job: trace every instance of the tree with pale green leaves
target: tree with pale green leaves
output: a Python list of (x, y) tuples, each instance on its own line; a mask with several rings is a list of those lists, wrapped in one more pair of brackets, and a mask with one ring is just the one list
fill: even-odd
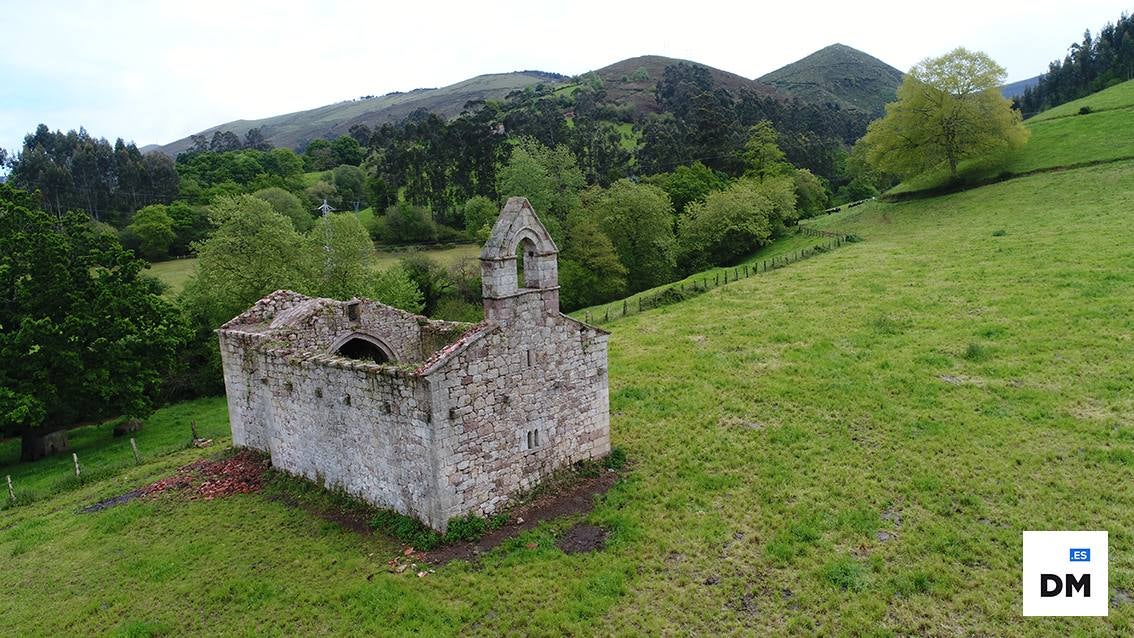
[(755, 177), (761, 180), (770, 176), (783, 174), (791, 170), (791, 165), (785, 161), (785, 155), (778, 143), (779, 139), (778, 134), (769, 120), (762, 120), (749, 128), (748, 136), (743, 153), (746, 175)]
[(185, 308), (194, 316), (195, 322), (209, 331), (242, 312), (265, 295), (280, 289), (302, 290), (308, 287), (311, 267), (310, 244), (294, 228), (290, 220), (274, 210), (268, 202), (251, 195), (223, 198), (212, 206), (210, 218), (216, 228), (209, 238), (195, 246), (198, 254), (197, 268), (182, 294)]
[(122, 234), (123, 243), (132, 248), (142, 257), (148, 260), (153, 261), (168, 257), (170, 247), (176, 238), (174, 227), (174, 221), (167, 211), (165, 205), (157, 204), (144, 207), (135, 213), (131, 222), (124, 230)]
[(384, 304), (419, 315), (424, 308), (424, 297), (415, 282), (401, 265), (394, 265), (378, 273), (374, 280), (374, 298)]
[(951, 177), (956, 177), (959, 163), (967, 159), (987, 157), (1001, 151), (1020, 147), (1027, 141), (1029, 132), (1022, 124), (1020, 114), (1002, 94), (1000, 88), (1006, 75), (1006, 71), (986, 54), (958, 48), (943, 56), (924, 60), (910, 70), (898, 90), (898, 101), (886, 105), (886, 116), (870, 124), (863, 141), (866, 146), (868, 161), (879, 170), (908, 177), (942, 166), (947, 167)]
[(474, 234), (477, 240), (482, 243), (488, 239), (492, 227), (500, 213), (500, 208), (488, 198), (484, 196), (478, 195), (469, 199), (464, 205), (463, 210), (464, 221), (466, 230)]
[(621, 262), (627, 269), (626, 281), (630, 292), (635, 292), (671, 281), (674, 269), (674, 233), (675, 215), (671, 201), (662, 189), (652, 185), (639, 184), (623, 179), (612, 184), (610, 188), (595, 194), (586, 204), (587, 211), (611, 242)]
[(296, 195), (280, 187), (269, 187), (254, 192), (253, 196), (268, 202), (275, 211), (285, 216), (290, 220), (297, 231), (302, 232), (308, 231), (314, 223), (314, 218), (313, 214)]
[(374, 246), (367, 231), (355, 214), (349, 212), (331, 214), (318, 220), (308, 234), (309, 256), (311, 261), (310, 294), (343, 300), (358, 296), (366, 296), (372, 293), (373, 282)]
[(759, 181), (750, 178), (737, 181), (727, 189), (709, 194), (704, 201), (691, 204), (680, 219), (678, 242), (681, 263), (689, 273), (711, 266), (733, 264), (785, 232), (787, 224), (797, 218), (795, 184), (791, 176), (775, 176)]
[(522, 196), (528, 199), (553, 237), (557, 239), (562, 239), (562, 230), (568, 215), (580, 206), (579, 192), (585, 187), (586, 183), (574, 156), (566, 146), (561, 145), (551, 148), (531, 138), (524, 138), (512, 152), (511, 160), (497, 173), (497, 190), (503, 199), (514, 196)]

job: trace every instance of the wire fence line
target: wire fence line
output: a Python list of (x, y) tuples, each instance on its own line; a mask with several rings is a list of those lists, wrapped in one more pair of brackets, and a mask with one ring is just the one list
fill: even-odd
[(666, 286), (659, 290), (608, 304), (600, 309), (583, 311), (583, 319), (587, 324), (598, 325), (622, 317), (682, 301), (716, 288), (763, 273), (782, 268), (788, 265), (863, 240), (856, 235), (829, 231), (798, 225), (798, 232), (808, 236), (827, 238), (826, 242), (751, 263), (725, 268), (714, 273), (688, 279)]

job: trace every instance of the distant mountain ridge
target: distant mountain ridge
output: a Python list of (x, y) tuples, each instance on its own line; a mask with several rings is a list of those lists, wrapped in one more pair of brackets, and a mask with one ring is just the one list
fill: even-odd
[(904, 76), (903, 72), (876, 58), (854, 48), (840, 44), (833, 44), (765, 75), (757, 79), (804, 101), (815, 103), (833, 103), (845, 108), (881, 116), (885, 104), (896, 100), (896, 91)]
[[(520, 71), (518, 72), (480, 75), (442, 88), (415, 89), (408, 92), (394, 92), (381, 96), (341, 102), (306, 110), (256, 120), (237, 120), (208, 128), (198, 133), (210, 137), (217, 131), (230, 131), (242, 137), (250, 129), (262, 127), (265, 139), (277, 147), (301, 148), (315, 138), (332, 139), (345, 134), (356, 124), (364, 124), (372, 128), (387, 122), (397, 122), (420, 108), (448, 118), (458, 116), (469, 100), (502, 99), (509, 93), (541, 82), (555, 84), (568, 80), (567, 76), (539, 71)], [(188, 136), (167, 144), (150, 146), (143, 150), (158, 150), (173, 157), (193, 145)]]
[(1028, 88), (1038, 85), (1041, 76), (1038, 75), (1030, 78), (1007, 84), (1001, 87), (1002, 94), (1007, 98), (1010, 99), (1023, 95)]
[[(631, 106), (636, 116), (659, 112), (654, 90), (667, 66), (684, 62), (708, 69), (716, 86), (738, 95), (743, 88), (762, 96), (786, 100), (792, 97), (814, 104), (834, 103), (845, 109), (880, 115), (884, 104), (895, 99), (895, 91), (902, 78), (900, 71), (869, 55), (845, 45), (834, 44), (759, 78), (753, 79), (692, 61), (653, 55), (634, 57), (591, 71), (602, 79), (607, 103)], [(217, 131), (229, 131), (243, 137), (250, 129), (261, 128), (266, 141), (277, 147), (302, 148), (313, 139), (331, 139), (345, 134), (357, 123), (373, 128), (387, 122), (397, 122), (421, 108), (449, 119), (459, 115), (470, 100), (503, 99), (513, 91), (541, 83), (556, 86), (572, 81), (567, 75), (538, 71), (518, 72), (482, 75), (444, 87), (390, 93), (384, 96), (345, 101), (311, 109), (255, 120), (237, 120), (211, 127), (196, 134), (210, 138)], [(146, 146), (144, 150), (157, 150), (173, 157), (193, 146), (190, 135), (167, 144)]]

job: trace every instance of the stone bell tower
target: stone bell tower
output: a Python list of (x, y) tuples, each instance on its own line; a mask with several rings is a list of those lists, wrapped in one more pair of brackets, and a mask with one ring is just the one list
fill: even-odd
[(559, 315), (559, 291), (557, 265), (558, 249), (526, 198), (514, 196), (507, 201), (480, 255), (482, 275), (482, 293), (486, 321), (507, 324), (529, 313)]

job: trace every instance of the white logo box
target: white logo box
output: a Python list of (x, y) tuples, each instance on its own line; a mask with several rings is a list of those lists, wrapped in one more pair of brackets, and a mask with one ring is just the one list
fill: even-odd
[(1108, 531), (1023, 531), (1023, 616), (1107, 616), (1109, 600), (1108, 565)]

